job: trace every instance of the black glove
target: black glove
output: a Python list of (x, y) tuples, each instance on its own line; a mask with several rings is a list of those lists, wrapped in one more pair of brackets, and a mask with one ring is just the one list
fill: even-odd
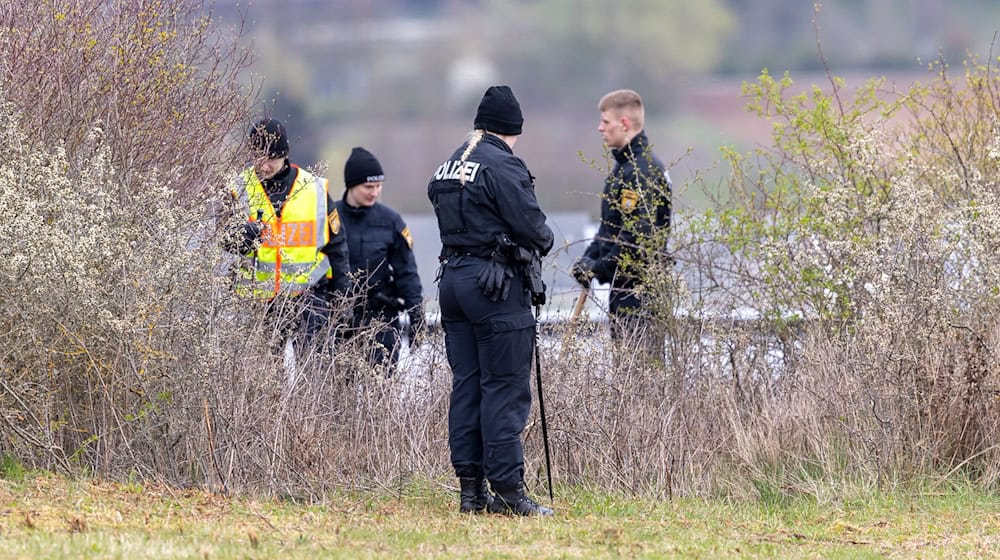
[(596, 265), (596, 260), (586, 256), (581, 256), (574, 264), (571, 270), (573, 276), (581, 286), (589, 288), (591, 280), (594, 275), (593, 271)]
[(340, 294), (333, 289), (333, 283), (330, 281), (324, 281), (316, 288), (317, 294), (324, 298), (328, 303), (330, 312), (328, 318), (330, 326), (336, 330), (339, 335), (344, 335), (349, 333), (356, 326), (355, 311), (352, 300)]
[(400, 298), (393, 298), (383, 292), (375, 292), (371, 294), (370, 299), (385, 310), (394, 314), (398, 313), (404, 309), (405, 307), (404, 301)]
[(504, 301), (508, 298), (510, 287), (510, 282), (513, 277), (513, 270), (505, 261), (494, 257), (494, 259), (488, 261), (479, 275), (477, 281), (479, 286), (482, 290), (484, 295), (494, 302), (500, 301)]
[(407, 337), (409, 346), (411, 349), (419, 345), (418, 342), (422, 339), (426, 324), (422, 305), (417, 305), (408, 312), (409, 317), (409, 321), (407, 329)]
[(243, 224), (239, 233), (238, 244), (239, 253), (243, 254), (247, 254), (255, 250), (258, 246), (264, 230), (264, 224), (259, 221), (252, 221)]

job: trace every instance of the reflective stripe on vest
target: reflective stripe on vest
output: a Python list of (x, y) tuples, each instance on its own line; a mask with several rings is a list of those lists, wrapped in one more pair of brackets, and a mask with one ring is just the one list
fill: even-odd
[[(316, 176), (292, 164), (296, 177), (282, 209), (281, 217), (276, 216), (274, 207), (252, 167), (242, 172), (236, 194), (248, 212), (248, 221), (256, 221), (259, 210), (265, 227), (260, 246), (248, 266), (241, 269), (236, 288), (237, 293), (268, 299), (280, 293), (296, 295), (319, 282), (323, 277), (332, 277), (332, 270), (327, 256), (319, 250), (330, 241), (326, 223), (327, 215), (328, 180)], [(255, 266), (255, 273), (250, 269)]]

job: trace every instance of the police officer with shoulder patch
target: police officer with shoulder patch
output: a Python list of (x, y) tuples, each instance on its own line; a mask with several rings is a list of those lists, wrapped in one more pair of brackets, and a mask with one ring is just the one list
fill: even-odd
[[(472, 133), (447, 161), (439, 166), (428, 186), (428, 195), (435, 209), (442, 245), (439, 297), (448, 358), (453, 374), (449, 414), (449, 442), (452, 464), (460, 481), (460, 511), (472, 513), (490, 512), (531, 516), (550, 516), (554, 512), (527, 497), (523, 483), (524, 465), (522, 435), (531, 407), (530, 372), (535, 339), (535, 321), (530, 307), (544, 298), (544, 284), (539, 288), (540, 269), (531, 265), (551, 250), (555, 238), (535, 197), (533, 179), (524, 162), (511, 151), (522, 131), (523, 118), (520, 106), (509, 86), (489, 87), (479, 105)], [(537, 270), (539, 276), (529, 277), (530, 270)]]
[(329, 196), (327, 179), (315, 175), (289, 162), (289, 141), (284, 125), (276, 119), (265, 118), (250, 126), (247, 139), (254, 162), (239, 175), (231, 192), (229, 210), (241, 223), (224, 244), (225, 248), (241, 257), (235, 287), (238, 293), (266, 302), (268, 315), (279, 320), (278, 327), (285, 334), (296, 328), (302, 333), (301, 342), (309, 344), (330, 318), (330, 301), (336, 296), (345, 296), (351, 284), (347, 275), (348, 257), (346, 236), (340, 231), (340, 222), (333, 201)]
[(412, 348), (423, 329), (424, 317), (422, 290), (413, 251), (413, 240), (409, 229), (398, 212), (379, 202), (385, 178), (380, 163), (373, 154), (361, 147), (354, 147), (344, 166), (345, 194), (336, 204), (348, 241), (351, 274), (354, 280), (354, 293), (358, 296), (352, 324), (353, 328), (363, 328), (373, 324), (378, 325), (371, 357), (372, 363), (386, 366), (387, 374), (391, 373), (398, 357), (400, 333), (400, 313), (405, 311), (409, 315), (408, 342)]
[(666, 255), (666, 247), (649, 249), (652, 234), (671, 227), (671, 181), (665, 165), (652, 151), (643, 128), (644, 112), (641, 97), (633, 90), (617, 90), (607, 94), (599, 101), (600, 120), (598, 128), (606, 147), (610, 149), (614, 160), (613, 167), (605, 181), (602, 197), (600, 225), (595, 237), (572, 268), (572, 275), (587, 290), (592, 279), (610, 284), (609, 309), (612, 315), (611, 332), (613, 338), (620, 339), (624, 333), (646, 335), (649, 318), (641, 299), (642, 284), (639, 269), (653, 264), (653, 260)]

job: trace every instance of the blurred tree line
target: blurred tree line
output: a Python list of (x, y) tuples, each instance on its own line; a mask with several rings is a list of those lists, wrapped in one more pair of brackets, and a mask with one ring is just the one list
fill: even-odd
[[(224, 23), (246, 25), (258, 59), (254, 67), (264, 80), (261, 110), (287, 121), (297, 144), (292, 158), (305, 165), (326, 161), (329, 176), (336, 179), (350, 147), (364, 143), (381, 157), (390, 180), (384, 197), (403, 211), (428, 211), (423, 195), (426, 175), (463, 139), (483, 90), (492, 83), (508, 83), (517, 91), (527, 118), (522, 154), (535, 174), (552, 188), (542, 193), (543, 203), (559, 209), (597, 209), (593, 198), (567, 195), (599, 191), (601, 174), (579, 160), (601, 156), (596, 127), (596, 101), (609, 90), (625, 87), (639, 91), (646, 100), (653, 140), (668, 161), (680, 159), (689, 145), (713, 153), (715, 137), (676, 125), (671, 119), (685, 111), (679, 89), (709, 75), (732, 80), (732, 98), (738, 98), (740, 81), (753, 80), (761, 69), (811, 71), (822, 68), (816, 38), (834, 71), (861, 69), (873, 74), (895, 70), (920, 70), (932, 59), (961, 60), (967, 52), (985, 53), (991, 44), (1000, 6), (989, 0), (832, 0), (819, 4), (778, 0), (619, 0), (612, 4), (601, 0), (360, 0), (348, 3), (317, 0), (259, 0), (248, 6), (235, 0), (216, 0), (216, 11)], [(393, 189), (393, 177), (407, 182)]]

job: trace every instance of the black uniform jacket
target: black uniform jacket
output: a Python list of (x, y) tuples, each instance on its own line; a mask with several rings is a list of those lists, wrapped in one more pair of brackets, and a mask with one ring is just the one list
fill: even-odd
[(346, 203), (346, 196), (336, 203), (343, 227), (346, 231), (348, 241), (350, 268), (354, 280), (356, 294), (366, 297), (366, 309), (380, 314), (384, 317), (393, 315), (400, 310), (387, 309), (384, 301), (374, 296), (378, 294), (392, 300), (402, 299), (406, 309), (420, 308), (422, 301), (422, 290), (412, 246), (413, 241), (408, 228), (399, 213), (384, 204), (376, 203), (370, 207), (353, 207)]
[(638, 281), (633, 275), (625, 274), (618, 270), (620, 260), (626, 253), (634, 263), (640, 264), (648, 257), (640, 248), (643, 238), (655, 229), (669, 228), (671, 221), (671, 182), (663, 162), (649, 149), (648, 140), (644, 132), (640, 132), (623, 148), (611, 151), (616, 163), (606, 180), (602, 196), (601, 221), (596, 236), (583, 254), (595, 260), (594, 276), (601, 283), (612, 283), (612, 287), (626, 289), (635, 286)]
[[(437, 169), (428, 186), (428, 194), (437, 217), (442, 245), (442, 256), (465, 253), (486, 257), (495, 245), (498, 234), (505, 233), (520, 246), (546, 255), (553, 246), (554, 234), (546, 224), (546, 217), (540, 208), (535, 195), (533, 178), (522, 160), (514, 155), (508, 145), (499, 137), (487, 133), (464, 163), (459, 160), (467, 145), (461, 147)], [(459, 182), (463, 167), (466, 180), (464, 186)]]

